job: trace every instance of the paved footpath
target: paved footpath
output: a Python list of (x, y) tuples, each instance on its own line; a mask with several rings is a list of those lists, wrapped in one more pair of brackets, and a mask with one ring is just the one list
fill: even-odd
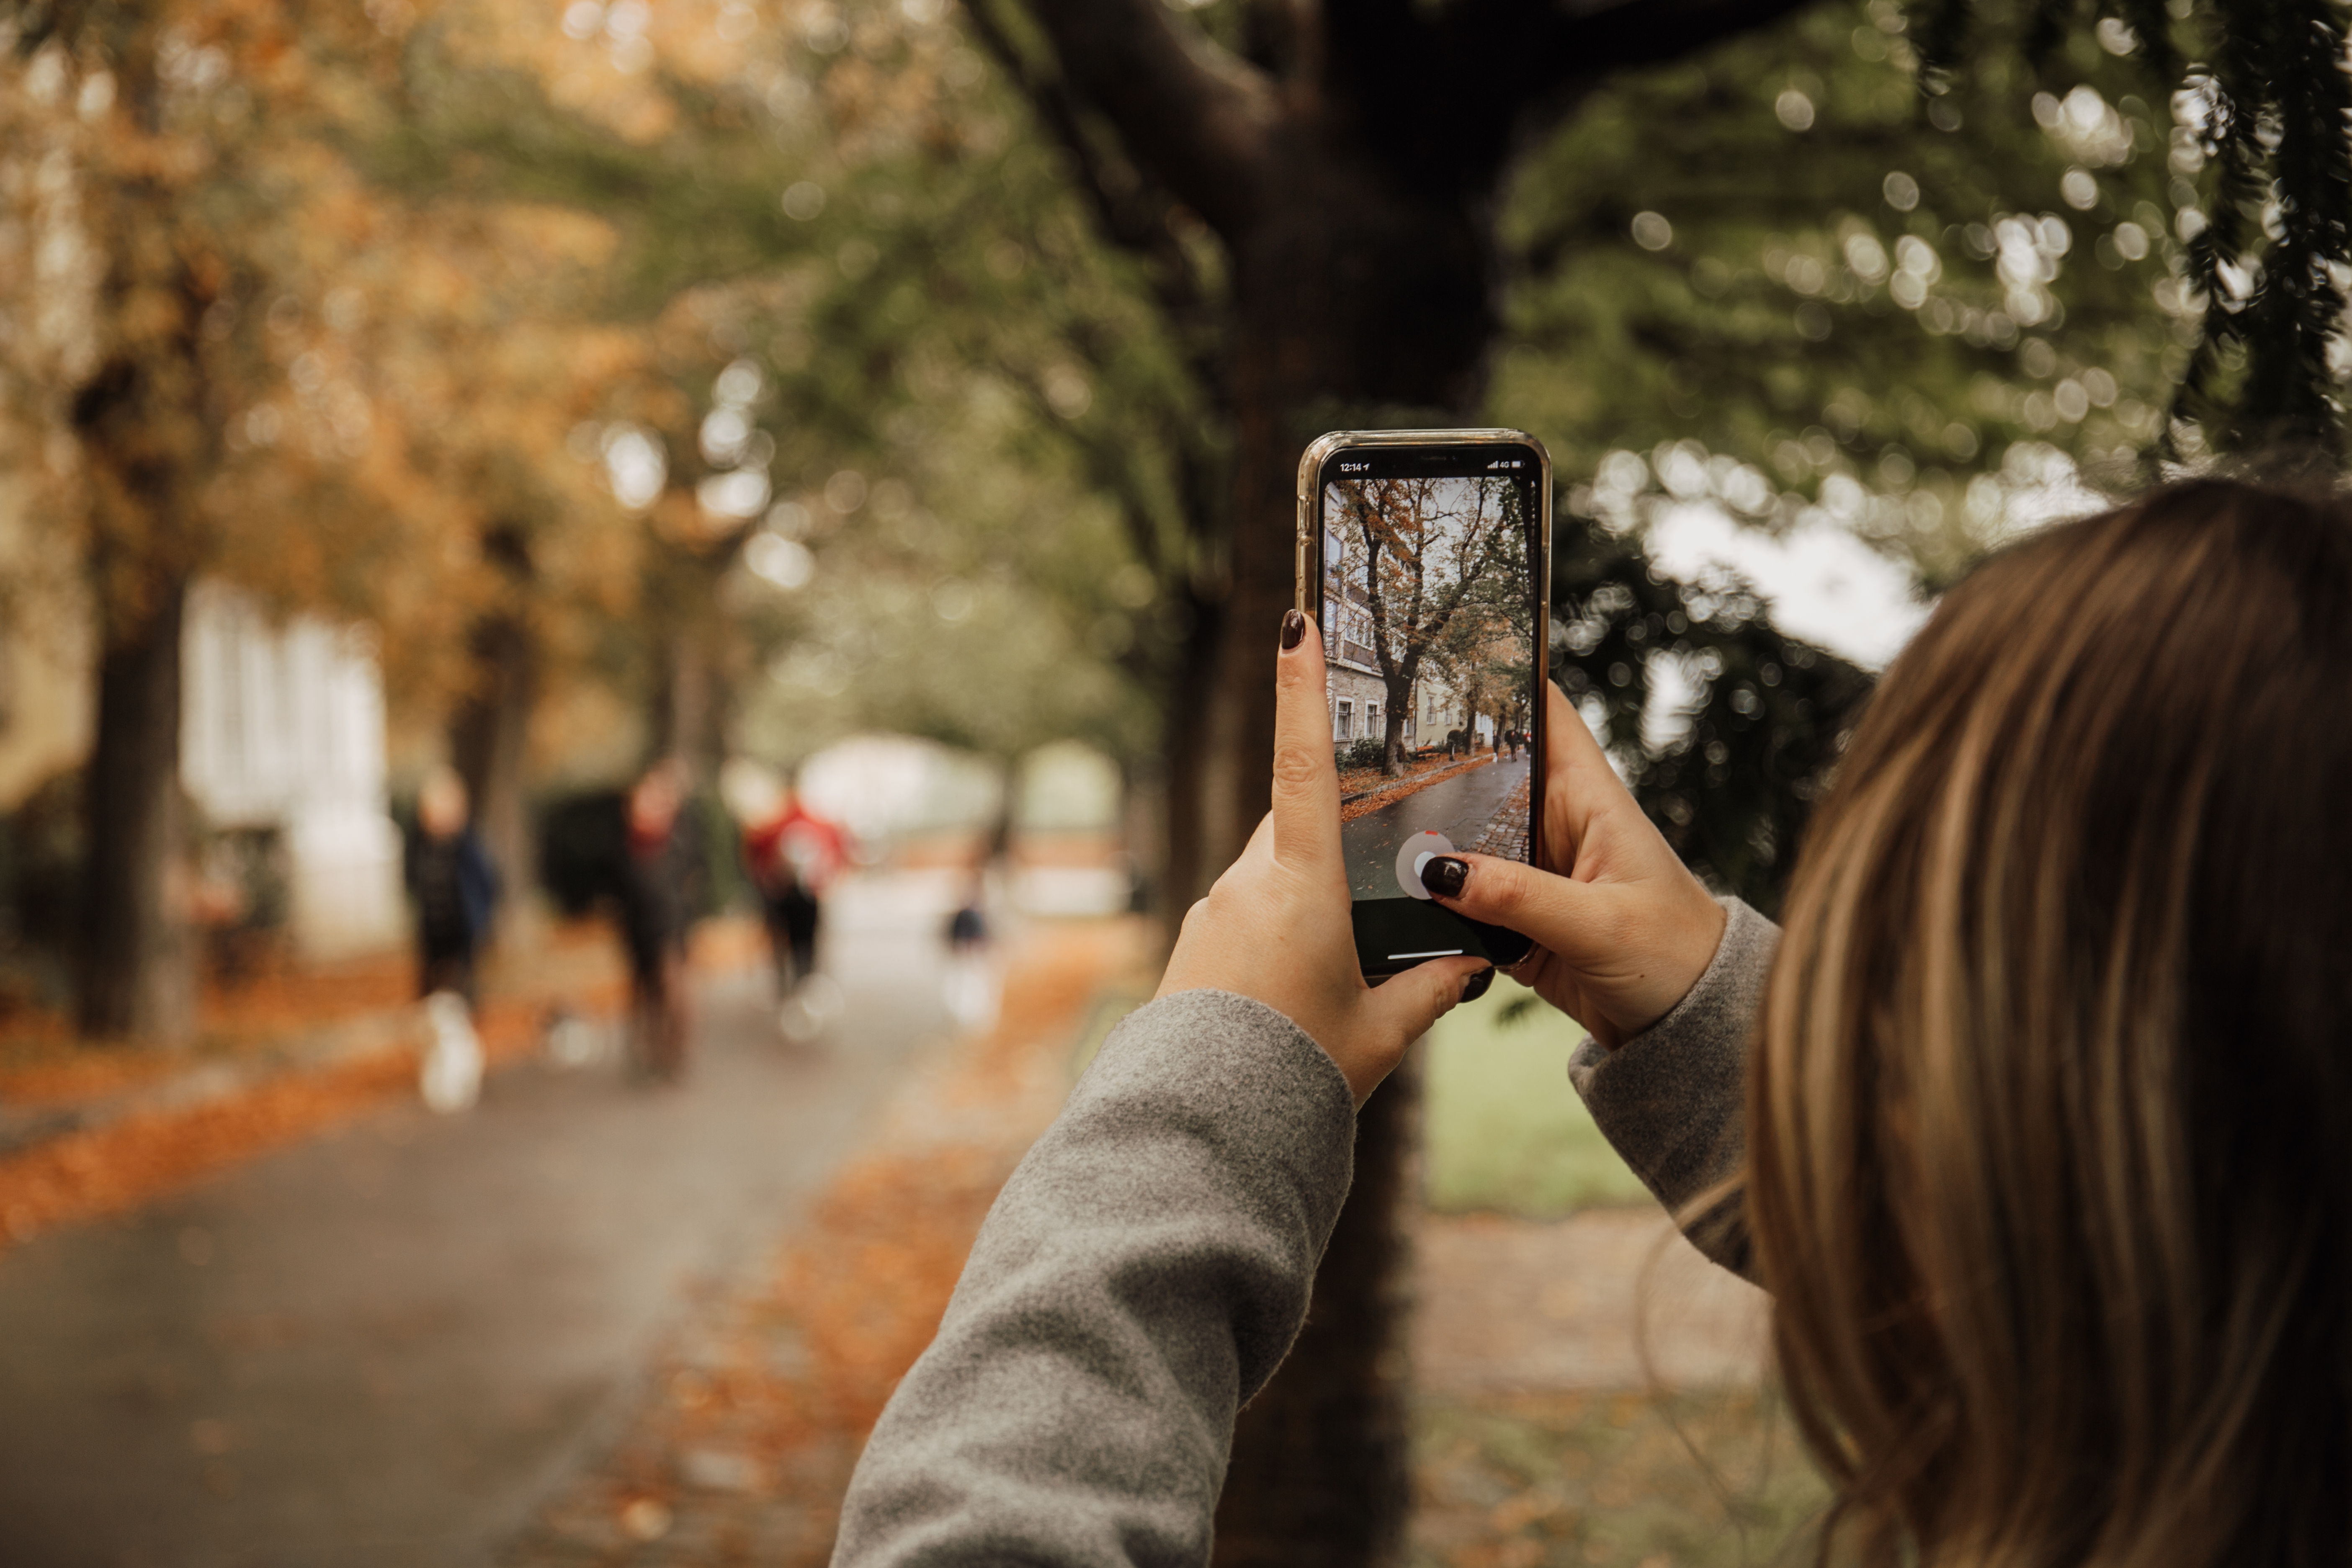
[(1413, 1324), (1413, 1365), (1423, 1390), (1454, 1396), (1517, 1392), (1755, 1386), (1767, 1380), (1769, 1363), (1769, 1301), (1762, 1291), (1703, 1258), (1654, 1205), (1590, 1209), (1558, 1219), (1532, 1220), (1483, 1214), (1428, 1215), (1416, 1237), (1419, 1310)]
[(641, 1370), (688, 1300), (782, 1229), (843, 1155), (918, 1045), (941, 1031), (935, 937), (944, 889), (873, 884), (841, 900), (832, 950), (849, 1005), (830, 1042), (797, 1049), (778, 1042), (762, 980), (715, 984), (706, 1000), (691, 1079), (675, 1090), (632, 1086), (609, 1064), (564, 1074), (533, 1064), (493, 1077), (476, 1111), (446, 1120), (399, 1103), (329, 1137), (264, 1158), (122, 1219), (44, 1237), (0, 1256), (0, 1561), (14, 1568), (131, 1565), (376, 1568), (487, 1563), (550, 1486), (610, 1436), (636, 1400)]

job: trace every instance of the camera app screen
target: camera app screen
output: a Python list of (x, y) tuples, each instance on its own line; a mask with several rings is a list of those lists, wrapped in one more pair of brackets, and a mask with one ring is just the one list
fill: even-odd
[[(1536, 462), (1521, 449), (1466, 448), (1439, 456), (1347, 451), (1327, 465), (1321, 500), (1321, 626), (1327, 654), (1332, 737), (1341, 773), (1343, 848), (1352, 896), (1358, 901), (1411, 900), (1437, 914), (1419, 873), (1431, 857), (1461, 851), (1526, 859), (1538, 667), (1534, 658), (1538, 631)], [(1462, 952), (1459, 945), (1429, 947), (1428, 952)], [(1455, 472), (1429, 473), (1441, 461)]]

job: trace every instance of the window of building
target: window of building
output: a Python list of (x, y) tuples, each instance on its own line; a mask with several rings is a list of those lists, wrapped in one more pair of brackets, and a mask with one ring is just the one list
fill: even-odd
[(1352, 723), (1353, 705), (1352, 700), (1344, 699), (1338, 701), (1335, 739), (1346, 742), (1353, 738)]

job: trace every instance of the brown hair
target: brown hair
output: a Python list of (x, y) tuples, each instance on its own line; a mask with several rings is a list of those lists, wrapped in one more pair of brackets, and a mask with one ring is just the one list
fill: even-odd
[(1799, 1423), (1840, 1496), (1822, 1542), (1874, 1564), (2316, 1563), (2352, 1556), (2352, 523), (2337, 503), (2205, 480), (2038, 536), (1997, 556), (1952, 591), (1876, 693), (1800, 858), (1750, 1079), (1748, 1208), (1763, 1278), (1777, 1299), (1775, 1344)]

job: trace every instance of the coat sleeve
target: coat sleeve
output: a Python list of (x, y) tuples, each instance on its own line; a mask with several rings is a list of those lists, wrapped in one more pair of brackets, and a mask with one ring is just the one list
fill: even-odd
[(844, 1504), (835, 1568), (992, 1563), (1194, 1567), (1206, 1562), (1237, 1408), (1270, 1378), (1302, 1323), (1312, 1278), (1349, 1184), (1354, 1120), (1351, 1095), (1331, 1058), (1282, 1015), (1238, 994), (1195, 990), (1152, 1002), (1115, 1030), (1058, 1119), (1016, 1169), (982, 1226), (935, 1340), (894, 1394), (860, 1459)]
[(1749, 1046), (1780, 934), (1779, 929), (1737, 898), (1726, 898), (1727, 926), (1711, 963), (1683, 1000), (1654, 1026), (1608, 1051), (1589, 1037), (1570, 1058), (1569, 1075), (1609, 1141), (1649, 1189), (1668, 1207), (1703, 1253), (1734, 1272), (1754, 1279), (1743, 1200), (1736, 1194), (1694, 1214), (1685, 1206), (1744, 1169), (1746, 1077)]

